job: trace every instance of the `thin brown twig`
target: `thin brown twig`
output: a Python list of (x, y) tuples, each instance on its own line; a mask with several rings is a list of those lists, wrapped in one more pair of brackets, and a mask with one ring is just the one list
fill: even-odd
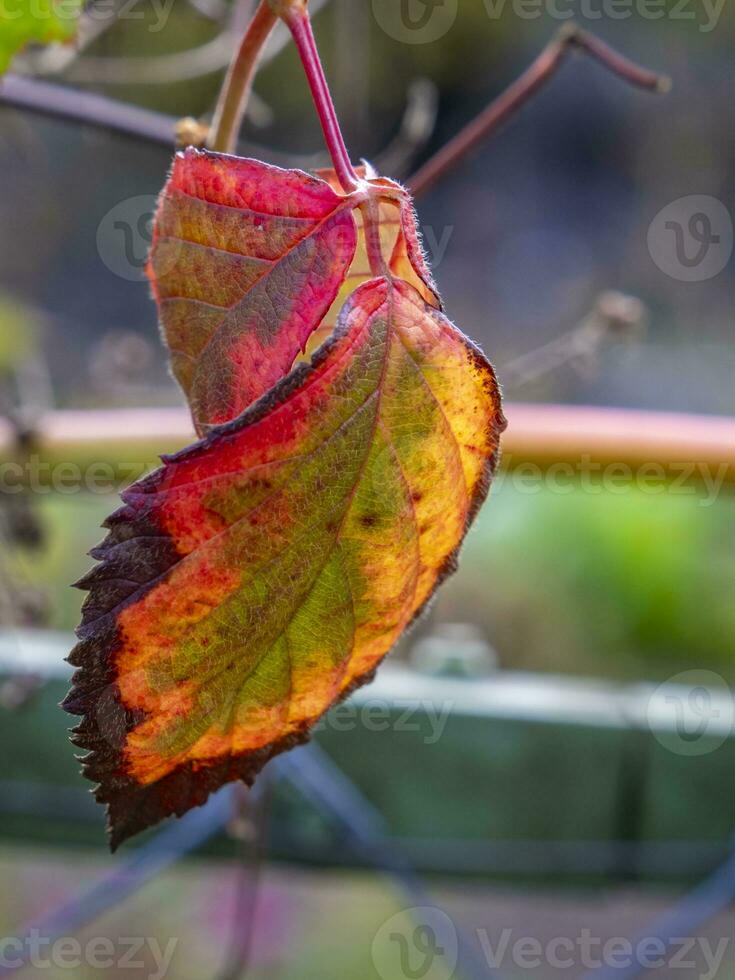
[(610, 290), (598, 296), (591, 311), (572, 329), (502, 365), (499, 371), (505, 390), (514, 390), (553, 372), (565, 365), (571, 364), (586, 372), (592, 369), (606, 342), (624, 339), (628, 340), (639, 337), (644, 332), (646, 319), (646, 308), (637, 298)]
[(544, 86), (559, 69), (572, 50), (577, 50), (588, 55), (630, 84), (652, 91), (667, 91), (671, 83), (666, 77), (637, 65), (620, 54), (599, 39), (570, 23), (563, 26), (535, 60), (517, 80), (432, 157), (409, 179), (408, 184), (414, 197), (424, 194), (488, 137), (494, 133)]
[(438, 90), (435, 84), (427, 78), (416, 78), (408, 87), (405, 108), (399, 130), (390, 143), (384, 147), (372, 161), (379, 173), (399, 177), (408, 173), (418, 155), (427, 145), (435, 128), (438, 110)]
[(215, 23), (223, 24), (226, 20), (230, 11), (229, 5), (223, 0), (188, 0), (189, 5), (205, 18)]
[[(408, 182), (415, 196), (424, 193), (529, 100), (558, 69), (571, 49), (579, 48), (631, 83), (650, 90), (665, 91), (669, 83), (665, 77), (635, 65), (597, 39), (575, 27), (565, 27), (517, 81), (419, 169)], [(0, 103), (22, 108), (48, 116), (82, 123), (169, 147), (174, 145), (177, 119), (100, 95), (49, 83), (36, 79), (7, 74), (0, 82)]]
[(233, 58), (226, 76), (215, 111), (208, 142), (209, 148), (230, 153), (234, 151), (252, 83), (264, 45), (279, 20), (267, 0), (261, 0)]
[(233, 906), (234, 914), (229, 948), (218, 980), (242, 980), (246, 975), (250, 961), (263, 874), (265, 866), (271, 798), (271, 785), (267, 778), (261, 778), (259, 789), (251, 790), (242, 785), (237, 785), (238, 811), (230, 826), (231, 835), (238, 841), (238, 858), (236, 870), (236, 887)]
[[(195, 48), (156, 56), (97, 56), (78, 59), (64, 73), (65, 79), (73, 84), (89, 85), (94, 84), (140, 86), (168, 85), (201, 78), (220, 72), (229, 62), (232, 51), (238, 43), (240, 35), (227, 27), (213, 39)], [(257, 126), (265, 127), (272, 122), (272, 112), (263, 100), (251, 91), (248, 101), (247, 111), (250, 121)]]
[(88, 56), (80, 59), (65, 72), (66, 79), (72, 83), (83, 84), (147, 85), (171, 84), (194, 79), (221, 71), (228, 63), (231, 53), (239, 38), (228, 26), (213, 38), (196, 47), (153, 56)]
[(97, 94), (32, 78), (8, 73), (0, 81), (0, 106), (5, 105), (20, 108), (46, 116), (80, 123), (171, 148), (173, 148), (177, 118)]
[[(125, 55), (89, 56), (79, 60), (65, 74), (65, 78), (72, 83), (92, 84), (96, 83), (134, 85), (161, 85), (190, 80), (220, 71), (229, 64), (235, 47), (240, 41), (248, 20), (243, 25), (240, 5), (235, 5), (229, 19), (215, 37), (197, 47), (158, 55), (130, 56)], [(286, 30), (274, 34), (260, 60), (261, 66), (273, 60), (283, 49), (290, 40)], [(312, 0), (312, 13), (318, 13), (328, 0)]]
[[(114, 134), (157, 145), (169, 151), (181, 145), (177, 134), (183, 121), (189, 126), (192, 122), (108, 97), (63, 85), (9, 73), (0, 80), (0, 111), (4, 106), (21, 109), (52, 119), (57, 119), (89, 126)], [(323, 154), (309, 156), (289, 154), (263, 146), (253, 141), (240, 140), (237, 151), (243, 155), (272, 160), (279, 166), (313, 169), (324, 164)]]

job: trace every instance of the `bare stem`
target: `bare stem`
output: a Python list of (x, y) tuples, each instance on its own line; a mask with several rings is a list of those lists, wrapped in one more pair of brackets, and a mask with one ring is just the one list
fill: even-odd
[(370, 197), (360, 205), (364, 227), (365, 243), (370, 268), (372, 276), (379, 277), (391, 278), (390, 273), (382, 249), (380, 230), (380, 206), (378, 200), (374, 197)]
[(359, 179), (351, 163), (340, 128), (332, 98), (319, 56), (308, 13), (305, 3), (291, 3), (285, 2), (281, 16), (291, 31), (308, 81), (330, 155), (338, 178), (344, 190), (349, 193), (355, 190), (359, 183)]
[(539, 91), (561, 67), (571, 50), (576, 49), (590, 56), (628, 83), (648, 90), (662, 92), (668, 90), (670, 83), (667, 78), (635, 64), (615, 51), (603, 42), (574, 25), (565, 25), (523, 74), (504, 92), (422, 166), (407, 182), (415, 197), (426, 192), (469, 154), (472, 150), (493, 133)]
[(235, 149), (248, 98), (260, 55), (266, 42), (278, 19), (267, 0), (261, 1), (232, 60), (217, 103), (208, 141), (209, 148), (223, 152), (232, 153)]
[(631, 340), (643, 334), (646, 320), (646, 310), (641, 300), (615, 291), (607, 291), (598, 296), (593, 309), (572, 329), (502, 365), (501, 374), (506, 391), (537, 380), (569, 363), (576, 364), (580, 369), (589, 370), (595, 366), (595, 360), (606, 343), (624, 339)]

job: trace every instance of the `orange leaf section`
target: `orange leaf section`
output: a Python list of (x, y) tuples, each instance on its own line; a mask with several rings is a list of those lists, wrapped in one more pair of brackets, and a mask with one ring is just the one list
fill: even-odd
[(225, 781), (240, 778), (249, 783), (271, 756), (301, 741), (329, 707), (365, 682), (453, 565), (459, 545), (488, 488), (504, 423), (495, 376), (484, 356), (410, 284), (379, 277), (361, 285), (347, 303), (333, 337), (254, 406), (189, 449), (165, 460), (163, 468), (123, 493), (124, 506), (108, 520), (109, 537), (94, 553), (101, 563), (80, 583), (89, 590), (78, 644), (70, 659), (79, 669), (65, 707), (84, 716), (74, 742), (91, 751), (85, 760), (85, 774), (100, 783), (96, 797), (108, 804), (113, 845), (168, 814), (185, 812)]
[(201, 434), (210, 426), (231, 420), (285, 375), (336, 297), (355, 253), (357, 234), (350, 201), (321, 179), (299, 171), (282, 170), (256, 161), (191, 149), (175, 157), (172, 173), (162, 193), (156, 216), (148, 272), (158, 304), (162, 334), (170, 351), (172, 371), (187, 396), (197, 431)]

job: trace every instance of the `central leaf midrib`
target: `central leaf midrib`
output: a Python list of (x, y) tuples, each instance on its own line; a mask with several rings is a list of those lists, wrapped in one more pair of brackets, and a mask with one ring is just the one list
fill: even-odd
[[(389, 313), (386, 319), (386, 330), (383, 342), (384, 353), (381, 371), (374, 390), (362, 404), (361, 409), (375, 396), (378, 400), (370, 433), (365, 442), (366, 449), (353, 484), (346, 496), (341, 518), (332, 535), (332, 542), (326, 551), (324, 559), (314, 571), (279, 623), (271, 626), (272, 635), (268, 638), (266, 630), (262, 635), (263, 651), (248, 663), (245, 674), (241, 675), (238, 687), (232, 697), (232, 701), (239, 697), (243, 688), (273, 647), (286, 632), (307, 599), (333, 555), (362, 480), (371, 453), (380, 419), (380, 410), (384, 384), (390, 353), (392, 336), (394, 331), (393, 318)], [(291, 541), (280, 551), (252, 570), (250, 581), (265, 568), (301, 543), (323, 519), (323, 515), (295, 539)], [(388, 292), (383, 302), (370, 316), (375, 325), (379, 311), (392, 304), (393, 286), (385, 279)], [(198, 677), (209, 682), (230, 668), (231, 661), (217, 665), (214, 670)], [(239, 522), (235, 522), (219, 534), (226, 534)], [(314, 455), (326, 445), (326, 439), (314, 451)], [(345, 576), (347, 587), (352, 595), (350, 579)]]
[[(241, 681), (238, 694), (263, 660), (286, 632), (311, 593), (339, 544), (344, 525), (351, 511), (359, 487), (362, 481), (373, 447), (381, 419), (380, 413), (384, 384), (390, 357), (392, 335), (395, 331), (393, 317), (389, 311), (386, 321), (386, 330), (384, 340), (384, 356), (380, 374), (374, 391), (364, 404), (376, 395), (378, 400), (370, 434), (366, 441), (366, 449), (353, 485), (346, 497), (346, 501), (339, 524), (333, 533), (331, 546), (328, 548), (324, 559), (309, 582), (290, 608), (280, 629), (267, 644), (262, 653), (250, 667)], [(387, 292), (385, 300), (370, 316), (376, 322), (379, 311), (385, 307), (391, 307), (393, 302), (393, 286), (386, 278)], [(291, 549), (309, 534), (303, 534), (294, 542), (290, 542), (284, 551)], [(396, 463), (403, 476), (397, 452), (388, 438)], [(345, 582), (352, 597), (352, 591), (349, 576), (345, 572)], [(414, 525), (418, 531), (414, 507)], [(292, 673), (288, 681), (292, 687)], [(340, 560), (340, 564), (344, 571), (344, 564)], [(415, 588), (419, 583), (416, 576)], [(404, 481), (408, 487), (408, 482), (404, 477)]]

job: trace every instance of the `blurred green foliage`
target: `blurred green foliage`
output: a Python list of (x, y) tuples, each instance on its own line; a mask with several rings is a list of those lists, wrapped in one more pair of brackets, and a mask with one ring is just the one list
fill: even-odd
[(671, 492), (653, 496), (631, 487), (621, 495), (586, 493), (580, 488), (562, 496), (548, 491), (526, 496), (507, 483), (486, 505), (468, 539), (459, 573), (444, 586), (433, 615), (441, 620), (464, 620), (482, 625), (504, 666), (617, 677), (662, 676), (693, 667), (735, 673), (735, 604), (732, 599), (732, 584), (735, 579), (735, 497), (725, 494), (708, 507), (703, 505), (706, 496)]
[(0, 16), (0, 75), (7, 70), (14, 55), (29, 43), (47, 44), (53, 42), (67, 42), (73, 40), (76, 30), (76, 18), (82, 5), (82, 0), (64, 0), (63, 4), (55, 0), (17, 0), (12, 5), (4, 4)]
[(0, 371), (14, 371), (23, 361), (37, 353), (40, 331), (40, 323), (38, 315), (28, 307), (4, 291), (0, 290)]

